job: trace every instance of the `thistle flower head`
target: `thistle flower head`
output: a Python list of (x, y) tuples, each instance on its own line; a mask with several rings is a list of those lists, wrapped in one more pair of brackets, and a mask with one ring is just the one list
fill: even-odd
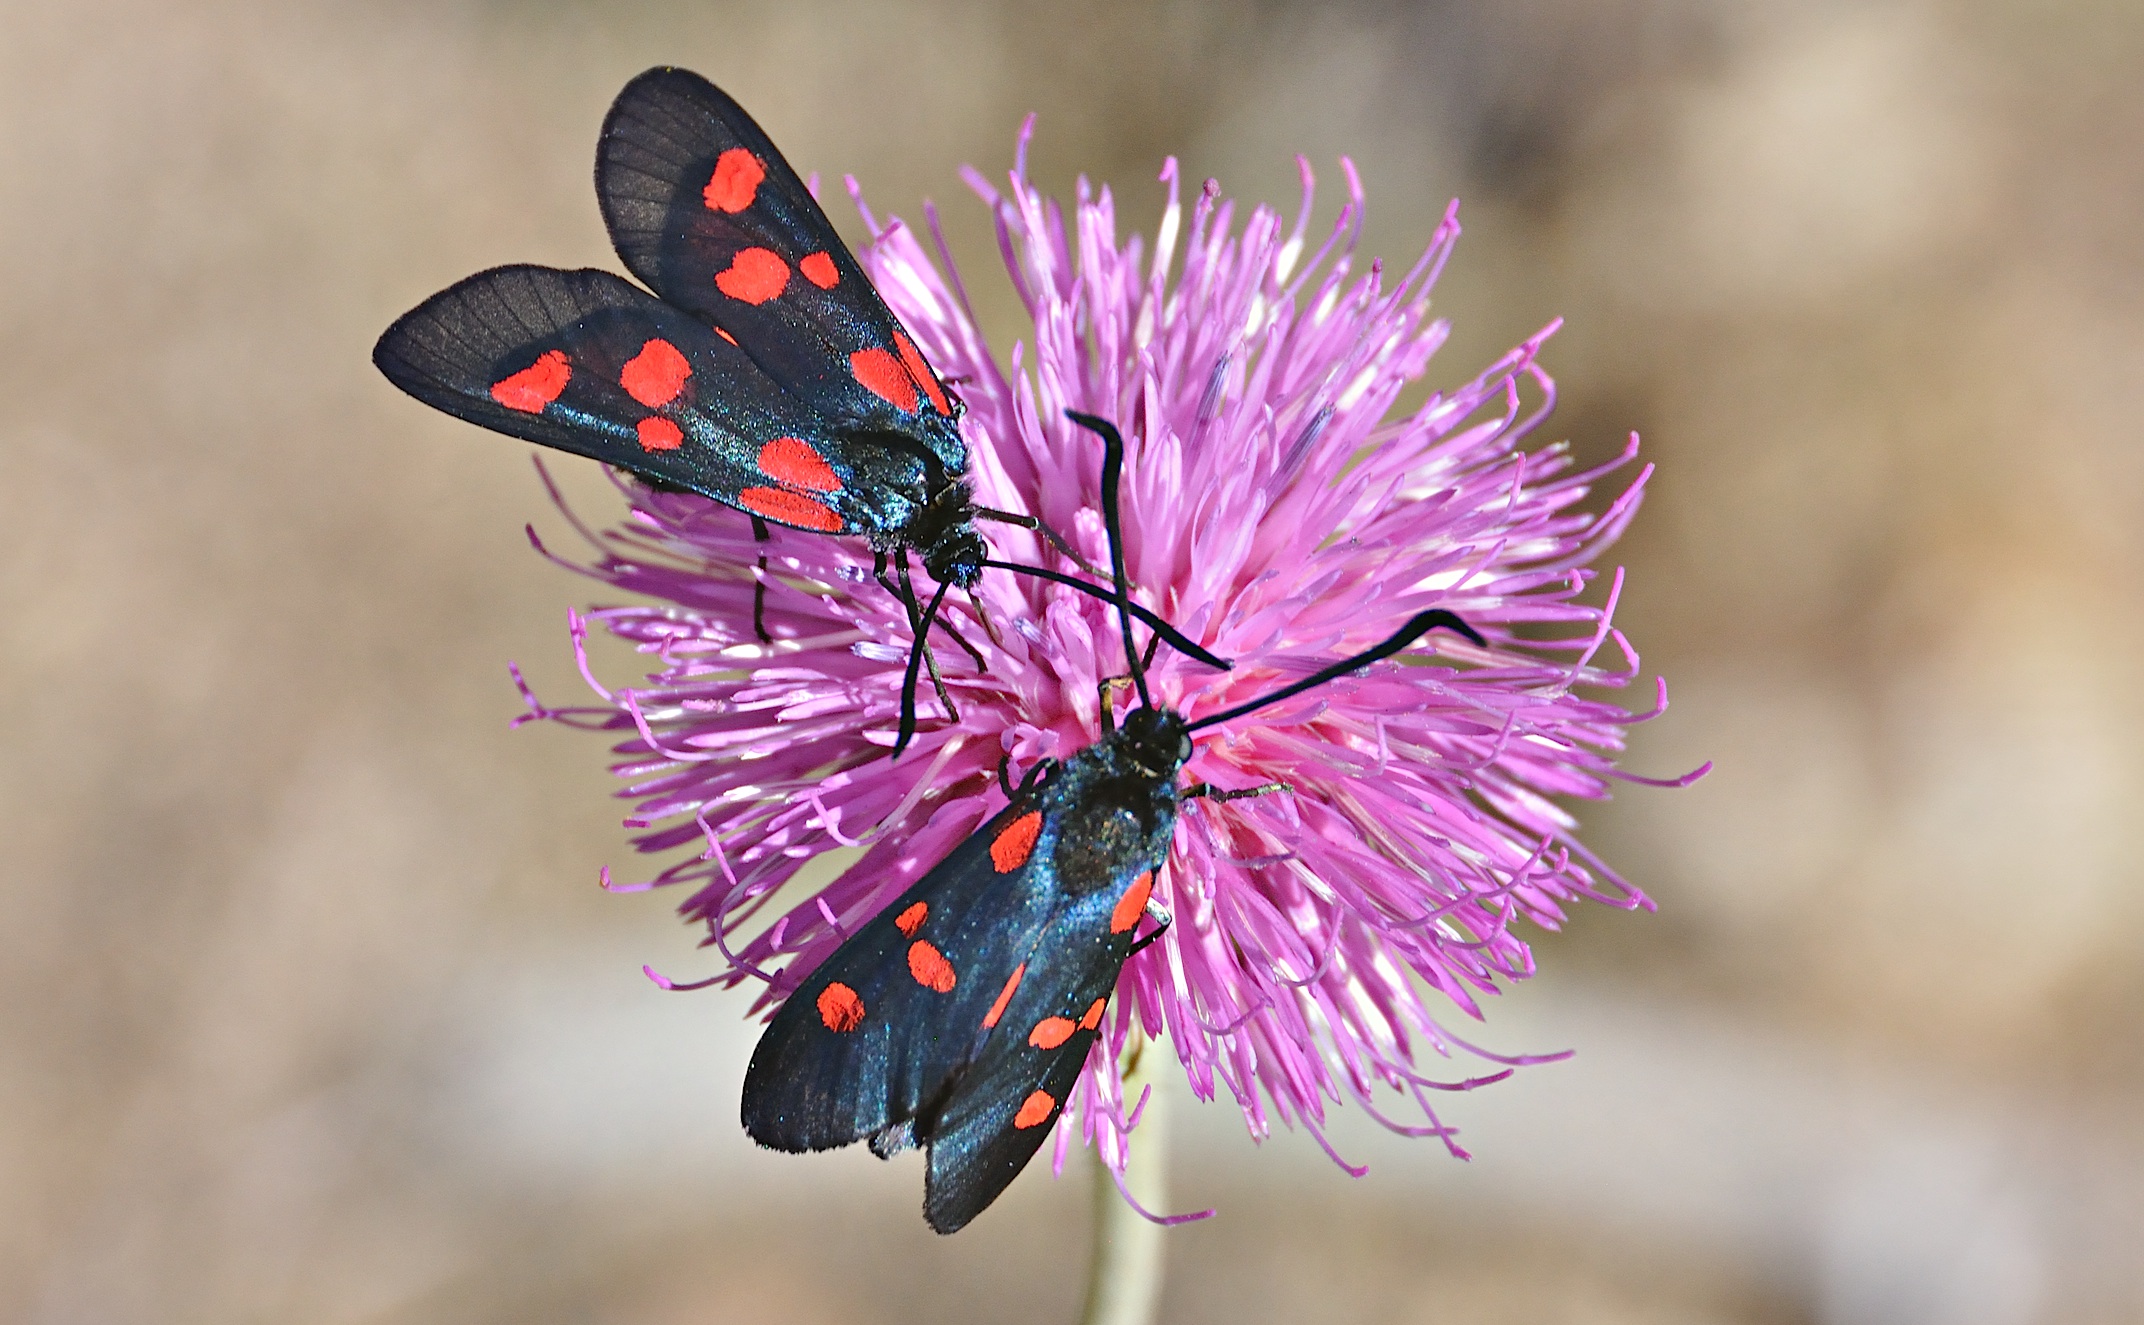
[[(1082, 185), (1069, 213), (1027, 181), (1021, 155), (1003, 191), (971, 172), (1034, 332), (1001, 360), (985, 343), (941, 238), (862, 212), (874, 238), (859, 257), (916, 342), (964, 398), (977, 502), (1040, 516), (1097, 566), (1110, 558), (1099, 513), (1100, 444), (1064, 418), (1070, 408), (1116, 420), (1130, 443), (1121, 496), (1129, 579), (1138, 600), (1235, 666), (1223, 673), (1161, 647), (1146, 675), (1154, 700), (1196, 720), (1271, 691), (1380, 640), (1420, 610), (1450, 609), (1486, 635), (1486, 648), (1441, 631), (1398, 659), (1201, 732), (1185, 778), (1229, 790), (1283, 781), (1293, 794), (1186, 804), (1157, 894), (1176, 924), (1124, 968), (1104, 1040), (1058, 1133), (1058, 1161), (1081, 1129), (1120, 1171), (1136, 1102), (1123, 1099), (1118, 1061), (1133, 1032), (1170, 1044), (1202, 1098), (1226, 1089), (1256, 1136), (1278, 1122), (1320, 1130), (1330, 1104), (1350, 1099), (1398, 1129), (1445, 1137), (1428, 1091), (1469, 1086), (1424, 1072), (1424, 1054), (1476, 1053), (1439, 1020), (1533, 970), (1518, 921), (1554, 928), (1579, 897), (1630, 909), (1651, 903), (1581, 848), (1559, 797), (1602, 798), (1633, 713), (1585, 693), (1627, 685), (1639, 664), (1610, 619), (1619, 585), (1584, 602), (1593, 560), (1635, 513), (1644, 473), (1598, 514), (1580, 508), (1599, 473), (1577, 473), (1562, 446), (1525, 446), (1554, 397), (1530, 339), (1465, 384), (1394, 413), (1447, 333), (1429, 314), (1429, 292), (1459, 233), (1455, 206), (1403, 272), (1357, 257), (1364, 195), (1351, 165), (1338, 221), (1312, 239), (1310, 168), (1293, 222), (1262, 206), (1240, 215), (1210, 181), (1186, 209), (1172, 159), (1157, 234), (1119, 241), (1111, 193)], [(599, 608), (583, 616), (655, 659), (645, 684), (599, 691), (600, 706), (538, 713), (615, 730), (641, 851), (672, 860), (638, 887), (682, 884), (732, 983), (763, 980), (759, 1007), (774, 1001), (1004, 803), (997, 772), (1076, 752), (1100, 734), (1100, 684), (1127, 671), (1111, 607), (1037, 578), (987, 571), (970, 602), (948, 594), (935, 649), (957, 719), (924, 688), (915, 745), (889, 762), (911, 629), (905, 607), (876, 582), (862, 543), (778, 529), (759, 545), (745, 516), (704, 499), (623, 484), (634, 510), (583, 570), (660, 605)], [(999, 559), (1077, 570), (1030, 531), (984, 525)], [(836, 845), (863, 848), (848, 871), (808, 896), (783, 888), (808, 859)], [(764, 554), (767, 646), (754, 631), (755, 562)]]

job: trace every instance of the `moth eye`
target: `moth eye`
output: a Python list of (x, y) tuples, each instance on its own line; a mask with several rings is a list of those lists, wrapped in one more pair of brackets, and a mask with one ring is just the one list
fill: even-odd
[(1179, 761), (1188, 761), (1193, 751), (1193, 744), (1188, 735), (1180, 738), (1178, 756)]

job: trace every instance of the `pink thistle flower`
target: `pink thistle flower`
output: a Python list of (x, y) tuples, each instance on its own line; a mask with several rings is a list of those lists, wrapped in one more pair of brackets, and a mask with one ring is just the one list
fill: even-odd
[[(1209, 181), (1184, 220), (1174, 159), (1157, 239), (1118, 242), (1112, 195), (1082, 185), (1070, 217), (1025, 179), (1026, 129), (1006, 193), (970, 170), (1035, 333), (1002, 364), (985, 344), (928, 208), (937, 261), (900, 221), (877, 222), (849, 183), (874, 237), (860, 259), (933, 365), (962, 391), (978, 502), (1040, 516), (1104, 566), (1099, 443), (1063, 418), (1068, 407), (1115, 419), (1131, 442), (1122, 496), (1130, 579), (1139, 600), (1236, 666), (1224, 674), (1162, 648), (1147, 676), (1156, 701), (1196, 721), (1378, 642), (1417, 611), (1448, 608), (1484, 633), (1487, 649), (1439, 632), (1411, 654), (1204, 733), (1185, 776), (1227, 789), (1285, 781), (1294, 794), (1185, 804), (1169, 865), (1154, 889), (1177, 923), (1124, 969), (1105, 1034), (1057, 1133), (1057, 1165), (1080, 1131), (1120, 1173), (1137, 1110), (1124, 1100), (1118, 1062), (1133, 1030), (1173, 1045), (1201, 1099), (1226, 1086), (1254, 1136), (1297, 1123), (1321, 1137), (1328, 1104), (1351, 1099), (1394, 1129), (1452, 1140), (1428, 1094), (1500, 1079), (1514, 1064), (1455, 1037), (1422, 996), (1424, 986), (1478, 1020), (1481, 996), (1534, 970), (1518, 921), (1555, 929), (1574, 899), (1649, 910), (1653, 903), (1586, 851), (1558, 797), (1604, 798), (1629, 724), (1654, 716), (1580, 694), (1624, 687), (1639, 659), (1611, 622), (1621, 571), (1599, 607), (1580, 601), (1597, 556), (1633, 518), (1649, 468), (1596, 516), (1579, 509), (1595, 480), (1636, 456), (1578, 474), (1562, 445), (1522, 449), (1555, 397), (1535, 353), (1553, 325), (1457, 389), (1387, 418), (1447, 334), (1428, 314), (1430, 289), (1459, 234), (1455, 203), (1420, 258), (1390, 285), (1378, 260), (1357, 269), (1363, 190), (1346, 161), (1349, 202), (1306, 262), (1311, 170), (1293, 226), (1263, 206), (1243, 220)], [(754, 1010), (772, 1006), (852, 933), (1003, 805), (996, 772), (1075, 752), (1099, 737), (1098, 683), (1127, 671), (1109, 606), (1031, 577), (987, 572), (975, 605), (947, 598), (946, 616), (987, 664), (934, 640), (959, 716), (948, 718), (926, 685), (915, 745), (890, 762), (910, 631), (904, 607), (874, 582), (864, 543), (782, 530), (755, 545), (748, 517), (710, 501), (622, 482), (631, 522), (599, 539), (589, 575), (662, 605), (600, 608), (572, 619), (577, 651), (591, 620), (658, 661), (645, 685), (597, 690), (602, 706), (532, 714), (626, 733), (617, 748), (642, 852), (678, 859), (631, 889), (677, 885), (728, 965), (711, 983), (765, 982)], [(835, 845), (865, 848), (846, 873), (806, 898), (780, 892), (806, 860)], [(1073, 569), (1031, 533), (998, 524), (987, 529), (999, 558)], [(1421, 1055), (1475, 1054), (1503, 1068), (1460, 1082), (1424, 1074)], [(754, 562), (765, 549), (767, 646), (753, 632)], [(1387, 1116), (1393, 1095), (1421, 1115), (1417, 1124)]]

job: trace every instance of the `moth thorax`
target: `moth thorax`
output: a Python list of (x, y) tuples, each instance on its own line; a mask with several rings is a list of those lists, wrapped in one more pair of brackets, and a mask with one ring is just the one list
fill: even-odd
[(1086, 799), (1066, 811), (1057, 832), (1051, 860), (1059, 886), (1069, 894), (1082, 895), (1113, 886), (1128, 862), (1147, 862), (1165, 854), (1174, 825), (1173, 802), (1153, 796), (1153, 785), (1140, 778), (1104, 779), (1097, 782)]

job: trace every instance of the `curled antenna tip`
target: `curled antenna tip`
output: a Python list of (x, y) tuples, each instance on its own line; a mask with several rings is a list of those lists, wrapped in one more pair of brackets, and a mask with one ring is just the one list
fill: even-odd
[(1456, 614), (1444, 609), (1437, 609), (1417, 615), (1409, 624), (1409, 630), (1420, 624), (1420, 634), (1441, 626), (1460, 634), (1478, 647), (1487, 647), (1487, 641), (1480, 633)]

